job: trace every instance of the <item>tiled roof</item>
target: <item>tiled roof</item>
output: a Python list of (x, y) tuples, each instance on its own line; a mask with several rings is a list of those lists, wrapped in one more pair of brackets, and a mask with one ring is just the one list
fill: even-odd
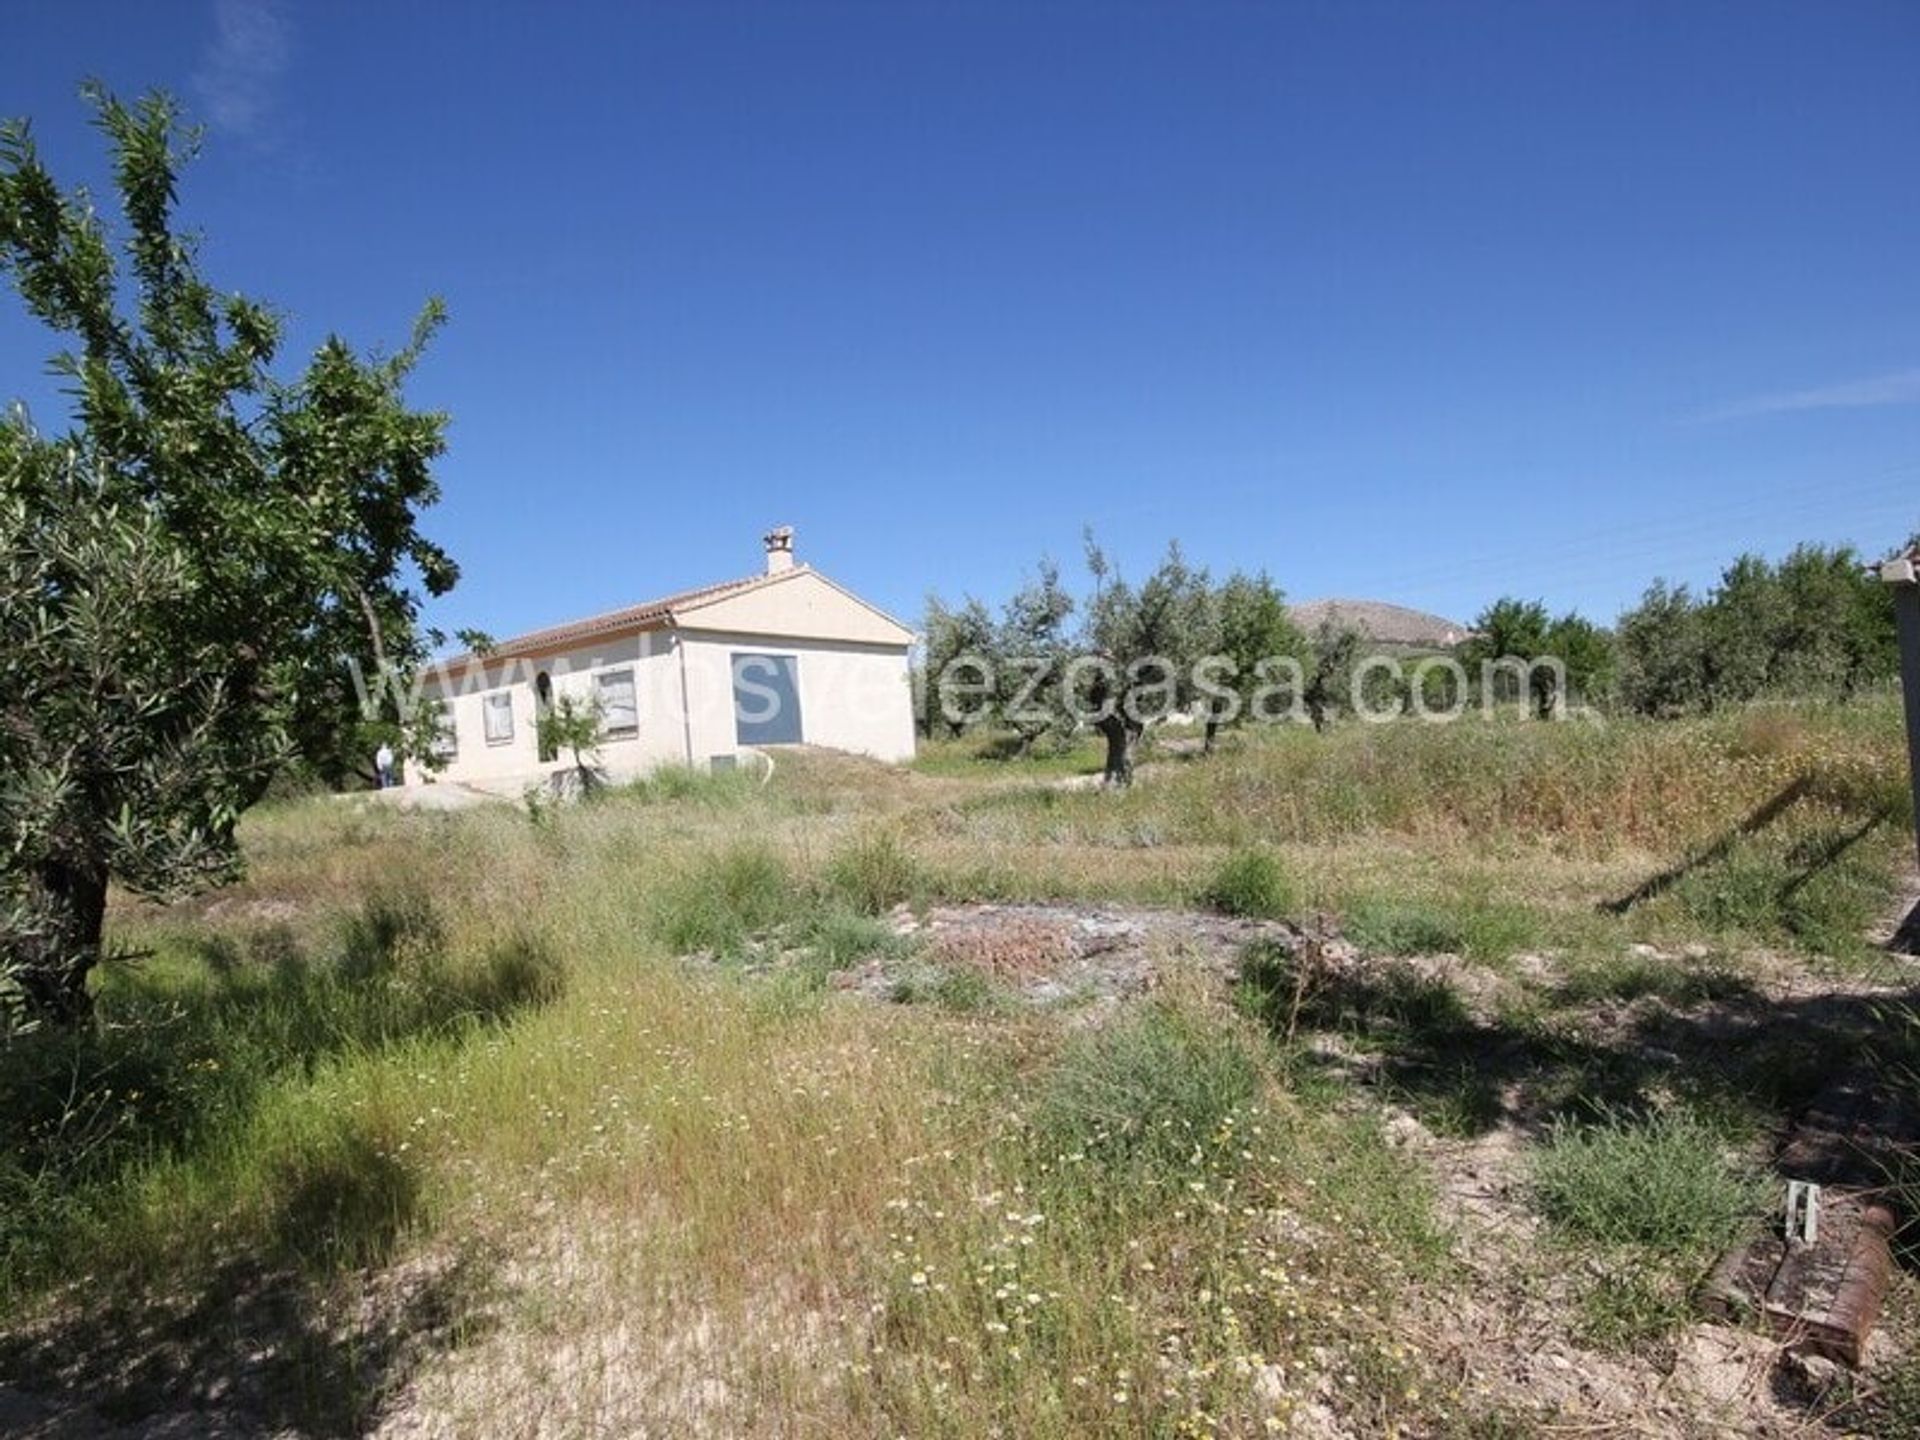
[[(788, 570), (728, 581), (678, 592), (667, 596), (593, 616), (521, 634), (495, 643), (484, 659), (494, 659), (567, 648), (580, 641), (603, 635), (634, 630), (662, 628), (671, 624), (675, 612), (696, 607), (807, 571), (809, 567), (798, 563)], [(446, 662), (450, 668), (459, 668), (483, 657), (464, 653)]]

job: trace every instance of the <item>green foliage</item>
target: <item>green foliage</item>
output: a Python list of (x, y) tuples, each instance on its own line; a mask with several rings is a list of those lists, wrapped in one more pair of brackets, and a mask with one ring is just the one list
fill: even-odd
[(1225, 673), (1211, 682), (1216, 693), (1203, 697), (1202, 712), (1208, 720), (1207, 741), (1230, 712), (1238, 722), (1265, 722), (1284, 718), (1292, 705), (1299, 699), (1285, 670), (1271, 663), (1290, 659), (1301, 667), (1299, 689), (1304, 690), (1304, 675), (1311, 648), (1289, 613), (1281, 591), (1264, 572), (1253, 576), (1237, 571), (1222, 582), (1212, 596), (1212, 631), (1205, 649), (1224, 663)]
[(1224, 861), (1200, 896), (1202, 902), (1226, 914), (1251, 918), (1281, 918), (1295, 912), (1300, 905), (1297, 887), (1277, 856), (1264, 848), (1235, 851)]
[(1504, 597), (1485, 609), (1474, 623), (1474, 637), (1461, 647), (1461, 659), (1484, 673), (1490, 693), (1482, 695), (1483, 704), (1521, 701), (1521, 686), (1536, 715), (1545, 719), (1573, 701), (1600, 702), (1610, 697), (1616, 660), (1610, 636), (1574, 611), (1550, 620), (1544, 603)]
[(679, 953), (705, 952), (729, 958), (743, 954), (752, 940), (787, 919), (794, 908), (797, 891), (784, 864), (769, 848), (744, 844), (701, 859), (680, 873), (663, 879), (652, 894), (651, 930), (664, 944)]
[(1802, 544), (1776, 566), (1753, 554), (1740, 555), (1722, 575), (1720, 584), (1704, 602), (1696, 602), (1686, 589), (1657, 582), (1620, 622), (1620, 694), (1624, 704), (1643, 713), (1665, 715), (1700, 706), (1736, 703), (1768, 695), (1845, 698), (1898, 672), (1891, 594), (1852, 548)]
[(1322, 730), (1341, 714), (1351, 710), (1355, 675), (1364, 647), (1363, 637), (1352, 628), (1337, 625), (1330, 619), (1321, 624), (1311, 645), (1311, 660), (1303, 699), (1315, 730)]
[[(1065, 670), (1073, 652), (1067, 624), (1076, 604), (1061, 582), (1058, 566), (1044, 557), (1038, 564), (1035, 577), (1007, 600), (991, 643), (993, 714), (1018, 737), (1020, 752), (1027, 755), (1041, 738), (1069, 734), (1074, 722)], [(942, 684), (951, 684), (952, 675), (943, 676)], [(969, 626), (980, 617), (970, 616)]]
[(997, 631), (990, 612), (980, 600), (968, 596), (957, 610), (948, 607), (937, 595), (928, 595), (923, 623), (924, 665), (918, 677), (917, 697), (923, 734), (954, 737), (994, 716), (993, 692), (986, 679), (1000, 654), (1001, 632)]
[(1621, 616), (1616, 628), (1619, 657), (1619, 698), (1631, 710), (1651, 716), (1673, 716), (1698, 706), (1706, 700), (1705, 666), (1707, 639), (1698, 609), (1688, 588), (1656, 580), (1646, 591), (1638, 605)]
[(1447, 901), (1365, 895), (1347, 906), (1344, 928), (1351, 939), (1365, 950), (1389, 955), (1456, 954), (1498, 961), (1540, 941), (1541, 929), (1538, 917), (1524, 907), (1463, 896)]
[(860, 836), (836, 852), (825, 866), (824, 878), (828, 893), (867, 916), (881, 915), (913, 897), (925, 885), (917, 862), (893, 834), (885, 831), (875, 831)]
[[(453, 1040), (559, 997), (564, 977), (550, 948), (536, 935), (509, 935), (476, 956), (451, 955), (439, 913), (416, 892), (397, 890), (376, 894), (341, 923), (336, 944), (311, 955), (284, 930), (256, 930), (243, 946), (163, 935), (147, 968), (116, 975), (102, 1006), (108, 1025), (73, 1029), (50, 1027), (9, 1042), (0, 1069), (0, 1295), (76, 1265), (82, 1252), (96, 1264), (108, 1233), (138, 1240), (130, 1206), (145, 1168), (162, 1159), (215, 1156), (238, 1149), (262, 1193), (248, 1202), (274, 1221), (288, 1251), (316, 1260), (368, 1259), (405, 1217), (411, 1191), (403, 1174), (359, 1149), (368, 1138), (343, 1115), (312, 1114), (264, 1148), (241, 1144), (273, 1085), (345, 1055), (362, 1055), (426, 1038)], [(207, 1242), (212, 1236), (171, 1234), (148, 1238), (173, 1249)]]
[(1542, 714), (1549, 714), (1558, 689), (1546, 668), (1532, 668), (1532, 661), (1548, 655), (1548, 608), (1539, 601), (1520, 601), (1507, 596), (1487, 606), (1473, 623), (1476, 636), (1461, 647), (1469, 664), (1521, 659), (1526, 665), (1526, 697), (1518, 694), (1521, 677), (1498, 669), (1492, 677), (1492, 695), (1484, 695), (1481, 703), (1514, 703), (1526, 698)]
[(598, 701), (583, 701), (571, 694), (564, 694), (540, 710), (536, 723), (539, 752), (542, 756), (557, 756), (564, 751), (572, 757), (574, 776), (582, 794), (594, 794), (602, 784), (600, 774), (588, 757), (597, 750), (602, 731), (602, 714)]
[(1753, 1169), (1727, 1156), (1727, 1136), (1684, 1110), (1666, 1110), (1647, 1115), (1606, 1112), (1592, 1125), (1559, 1121), (1536, 1155), (1532, 1181), (1533, 1200), (1542, 1215), (1564, 1236), (1612, 1246), (1634, 1246), (1670, 1254), (1702, 1254), (1728, 1243), (1763, 1202), (1762, 1187)]
[(343, 656), (386, 683), (422, 659), (429, 640), (416, 623), (422, 595), (444, 593), (458, 577), (450, 558), (418, 532), (417, 514), (438, 497), (430, 466), (443, 449), (444, 417), (406, 409), (400, 387), (442, 315), (436, 303), (425, 311), (409, 344), (388, 359), (363, 359), (332, 337), (291, 380), (274, 374), (282, 323), (266, 305), (218, 290), (197, 272), (198, 244), (172, 221), (179, 169), (193, 146), (168, 98), (153, 94), (130, 107), (98, 89), (88, 92), (112, 153), (125, 228), (118, 242), (82, 191), (63, 192), (41, 162), (24, 123), (0, 126), (0, 268), (32, 315), (67, 344), (50, 362), (72, 395), (72, 431), (43, 437), (18, 410), (0, 425), (0, 814), (5, 859), (0, 885), (0, 950), (35, 1013), (67, 1019), (87, 1009), (86, 977), (100, 956), (103, 893), (109, 876), (137, 893), (166, 897), (220, 882), (236, 869), (232, 822), (296, 752), (331, 779), (367, 764), (380, 739), (401, 739), (399, 702), (362, 713)]
[(1219, 1021), (1167, 1002), (1155, 1001), (1098, 1030), (1076, 1036), (1042, 1080), (1031, 1117), (1032, 1136), (1041, 1154), (1048, 1156), (1082, 1155), (1114, 1173), (1148, 1181), (1170, 1181), (1183, 1174), (1194, 1151), (1210, 1152), (1230, 1138), (1229, 1121), (1249, 1108), (1258, 1091), (1260, 1072), (1250, 1049), (1237, 1032)]

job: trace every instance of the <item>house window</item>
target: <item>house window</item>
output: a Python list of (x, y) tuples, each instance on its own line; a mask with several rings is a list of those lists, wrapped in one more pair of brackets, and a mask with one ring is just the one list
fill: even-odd
[(485, 738), (488, 745), (501, 745), (511, 743), (514, 738), (514, 722), (511, 692), (503, 691), (485, 697), (483, 710)]
[(547, 672), (541, 670), (534, 679), (537, 755), (541, 762), (550, 762), (558, 758), (558, 749), (545, 722), (553, 712), (553, 692), (551, 678)]
[(602, 735), (608, 739), (632, 738), (638, 734), (637, 701), (633, 668), (601, 672), (596, 677), (596, 692), (600, 713)]
[(454, 761), (458, 754), (458, 733), (456, 721), (451, 705), (442, 703), (434, 721), (434, 735), (432, 743), (432, 754), (443, 763)]

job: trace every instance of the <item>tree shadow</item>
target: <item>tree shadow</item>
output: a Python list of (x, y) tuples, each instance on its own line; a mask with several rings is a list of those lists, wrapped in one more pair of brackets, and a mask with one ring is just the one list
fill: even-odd
[[(1308, 1063), (1359, 1071), (1359, 1078), (1377, 1083), (1437, 1131), (1469, 1139), (1505, 1124), (1539, 1132), (1559, 1118), (1590, 1120), (1608, 1112), (1643, 1110), (1678, 1095), (1697, 1106), (1775, 1126), (1804, 1110), (1835, 1077), (1858, 1067), (1870, 1055), (1877, 1074), (1913, 1073), (1914, 1030), (1888, 1024), (1890, 1010), (1920, 1006), (1920, 987), (1902, 997), (1835, 993), (1777, 998), (1737, 977), (1717, 974), (1695, 994), (1677, 993), (1668, 1004), (1616, 1004), (1577, 1028), (1567, 1017), (1473, 1015), (1452, 985), (1403, 965), (1381, 964), (1323, 977), (1302, 991), (1295, 1025), (1346, 1038), (1363, 1058), (1303, 1050)], [(1253, 1010), (1280, 1034), (1295, 1011), (1293, 963), (1276, 951), (1246, 955), (1241, 976)]]
[(339, 1268), (343, 1259), (372, 1268), (387, 1262), (415, 1216), (418, 1197), (415, 1176), (367, 1135), (347, 1130), (323, 1154), (299, 1156), (271, 1179), (274, 1205), (254, 1243), (193, 1269), (191, 1282), (155, 1275), (101, 1297), (89, 1291), (61, 1296), (41, 1320), (0, 1336), (0, 1368), (41, 1410), (45, 1433), (62, 1436), (158, 1421), (170, 1433), (267, 1433), (319, 1437), (362, 1435), (428, 1357), (480, 1332), (487, 1267), (476, 1254), (379, 1270)]
[(1892, 954), (1911, 957), (1920, 957), (1920, 901), (1916, 901), (1897, 924), (1885, 947)]
[[(20, 1036), (0, 1049), (0, 1291), (40, 1318), (0, 1324), (0, 1375), (17, 1384), (128, 1415), (185, 1394), (197, 1405), (225, 1407), (242, 1390), (247, 1411), (309, 1434), (346, 1434), (402, 1378), (411, 1353), (454, 1314), (475, 1285), (472, 1264), (377, 1274), (418, 1219), (418, 1176), (380, 1114), (307, 1105), (289, 1090), (339, 1054), (370, 1055), (427, 1039), (456, 1047), (562, 992), (563, 970), (537, 939), (511, 932), (474, 956), (449, 955), (437, 918), (425, 903), (376, 896), (343, 924), (329, 952), (310, 956), (283, 926), (240, 939), (224, 932), (174, 938), (206, 964), (183, 983), (176, 971), (126, 977), (91, 1028)], [(178, 1194), (142, 1194), (157, 1172)]]
[(1602, 903), (1600, 909), (1606, 913), (1621, 915), (1663, 894), (1696, 871), (1725, 859), (1742, 839), (1749, 838), (1769, 826), (1809, 791), (1812, 783), (1810, 776), (1802, 775), (1792, 781), (1708, 845), (1646, 880), (1622, 896)]

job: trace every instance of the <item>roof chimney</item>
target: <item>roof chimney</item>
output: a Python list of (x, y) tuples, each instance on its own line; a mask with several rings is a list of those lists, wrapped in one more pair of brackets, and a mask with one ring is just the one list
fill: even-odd
[(766, 573), (773, 574), (789, 570), (794, 567), (793, 546), (793, 527), (781, 526), (770, 531), (763, 538), (766, 551)]

